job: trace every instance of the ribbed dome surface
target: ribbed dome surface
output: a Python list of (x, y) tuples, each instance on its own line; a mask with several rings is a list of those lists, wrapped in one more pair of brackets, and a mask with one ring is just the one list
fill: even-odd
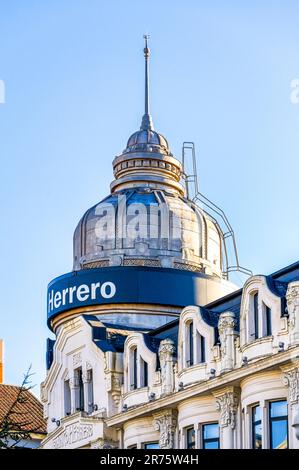
[(140, 144), (150, 145), (162, 147), (163, 150), (167, 153), (169, 153), (169, 146), (167, 140), (162, 135), (157, 132), (153, 130), (139, 130), (131, 135), (127, 143), (127, 146), (125, 152), (135, 151), (137, 146)]
[[(181, 196), (162, 191), (140, 187), (133, 190), (120, 191), (109, 196), (86, 212), (80, 221), (74, 233), (74, 269), (94, 268), (117, 265), (136, 266), (172, 267), (221, 274), (221, 264), (220, 239), (217, 229), (205, 213), (201, 211)], [(120, 210), (124, 215), (124, 209), (126, 214), (126, 222), (119, 216)], [(165, 230), (165, 221), (169, 222)]]

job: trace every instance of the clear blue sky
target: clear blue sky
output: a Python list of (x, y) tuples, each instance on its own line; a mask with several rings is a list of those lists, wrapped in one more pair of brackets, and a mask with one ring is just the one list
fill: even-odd
[(36, 374), (34, 381), (38, 385), (45, 375), (46, 289), (49, 280), (72, 269), (72, 235), (78, 220), (86, 209), (108, 194), (112, 173), (111, 159), (124, 148), (128, 136), (139, 127), (143, 108), (143, 33), (151, 34), (151, 108), (156, 129), (166, 136), (174, 154), (180, 156), (182, 141), (191, 139), (196, 145), (201, 191), (224, 208), (233, 226), (237, 237), (241, 262), (256, 273), (270, 273), (297, 260), (299, 224), (297, 195), (299, 166), (299, 106), (290, 102), (290, 81), (299, 77), (299, 5), (297, 1), (229, 1), (169, 0), (165, 1), (35, 0), (0, 0), (0, 78), (6, 85), (6, 104), (0, 104), (1, 208), (0, 244), (2, 272), (0, 286), (1, 337), (6, 341), (6, 382), (18, 384), (30, 362)]

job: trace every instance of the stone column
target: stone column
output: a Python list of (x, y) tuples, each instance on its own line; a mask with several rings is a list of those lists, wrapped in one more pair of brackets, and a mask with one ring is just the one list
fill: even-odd
[(175, 346), (172, 340), (167, 338), (167, 339), (161, 341), (159, 348), (159, 357), (161, 368), (162, 395), (163, 396), (170, 394), (174, 391), (174, 360)]
[(160, 432), (159, 443), (159, 449), (171, 449), (175, 448), (175, 438), (177, 423), (177, 411), (174, 409), (167, 409), (155, 414), (154, 415), (154, 429)]
[(229, 387), (214, 394), (216, 400), (217, 408), (220, 412), (219, 422), (220, 432), (220, 447), (226, 449), (232, 449), (236, 447), (235, 445), (236, 441), (235, 437), (237, 420), (237, 413), (239, 402), (239, 390), (233, 387)]
[(236, 324), (235, 315), (233, 312), (223, 312), (220, 316), (218, 324), (218, 327), (221, 345), (221, 372), (225, 372), (233, 369), (234, 365), (235, 358), (234, 343), (235, 336), (234, 332)]
[[(288, 408), (289, 430), (289, 448), (299, 449), (299, 431), (298, 433), (299, 426), (298, 422), (299, 416), (299, 363), (294, 363), (293, 366), (289, 366), (289, 368), (283, 367), (284, 374), (283, 378), (283, 382), (288, 388)], [(298, 424), (298, 426), (294, 427), (293, 424)]]
[(289, 323), (290, 339), (290, 343), (291, 345), (299, 343), (299, 281), (295, 281), (288, 284), (287, 295), (286, 293), (287, 306), (289, 318), (288, 323)]

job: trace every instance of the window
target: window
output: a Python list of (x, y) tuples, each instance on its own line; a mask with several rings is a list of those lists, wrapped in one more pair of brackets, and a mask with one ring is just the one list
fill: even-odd
[(269, 402), (269, 416), (270, 438), (270, 449), (284, 449), (288, 448), (288, 414), (287, 401), (282, 399), (282, 401)]
[(220, 447), (219, 434), (219, 427), (218, 423), (211, 423), (203, 425), (202, 430), (202, 434), (203, 436), (202, 441), (202, 445), (203, 449), (219, 449)]
[(148, 385), (148, 363), (141, 358), (140, 357), (141, 367), (142, 368), (141, 371), (142, 374), (141, 379), (141, 386), (143, 387), (147, 387)]
[(272, 334), (272, 320), (271, 318), (272, 314), (271, 310), (268, 306), (264, 304), (263, 306), (264, 308), (264, 320), (265, 328), (264, 335), (267, 336), (271, 336)]
[(205, 348), (206, 348), (205, 343), (205, 337), (198, 333), (197, 333), (198, 351), (198, 362), (200, 363), (204, 363), (206, 359)]
[(252, 407), (252, 448), (255, 449), (262, 449), (262, 425), (261, 412), (261, 408), (259, 405), (255, 405), (257, 406)]
[(90, 370), (87, 370), (87, 379), (88, 385), (87, 383), (88, 402), (88, 413), (92, 413), (94, 409), (94, 403), (93, 384), (93, 373), (92, 369), (88, 369)]
[(70, 415), (71, 413), (71, 397), (70, 382), (69, 380), (65, 380), (64, 383), (64, 412), (65, 416)]
[(258, 339), (259, 337), (259, 324), (258, 299), (258, 293), (256, 292), (253, 296), (253, 303), (254, 321), (254, 339)]
[(149, 443), (145, 443), (144, 445), (144, 449), (159, 449), (159, 443), (157, 442), (151, 442)]
[(77, 395), (77, 405), (76, 407), (77, 411), (84, 411), (84, 386), (83, 381), (82, 370), (81, 368), (76, 370), (77, 376), (77, 382), (78, 386)]
[(136, 347), (131, 350), (131, 361), (132, 361), (130, 366), (131, 372), (131, 387), (130, 385), (131, 390), (133, 390), (137, 389), (138, 384), (137, 381), (137, 347)]
[(187, 366), (192, 366), (194, 363), (194, 354), (193, 335), (193, 322), (190, 322), (187, 326), (187, 361), (186, 359)]
[(186, 445), (187, 449), (195, 449), (195, 431), (194, 427), (191, 427), (186, 429)]

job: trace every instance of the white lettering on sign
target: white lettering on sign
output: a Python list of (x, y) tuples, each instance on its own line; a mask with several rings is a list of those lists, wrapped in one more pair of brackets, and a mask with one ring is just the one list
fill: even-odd
[(65, 427), (64, 431), (58, 437), (53, 440), (53, 448), (62, 448), (70, 446), (72, 444), (90, 437), (93, 435), (93, 425), (72, 424), (74, 425), (69, 425)]
[(109, 281), (107, 281), (101, 284), (100, 282), (93, 283), (92, 282), (90, 286), (86, 284), (81, 284), (81, 285), (63, 289), (62, 291), (57, 291), (51, 290), (48, 295), (48, 313), (62, 306), (65, 306), (71, 304), (75, 301), (84, 302), (90, 299), (93, 300), (104, 298), (102, 299), (109, 299), (114, 297), (116, 293), (116, 287), (114, 283)]

